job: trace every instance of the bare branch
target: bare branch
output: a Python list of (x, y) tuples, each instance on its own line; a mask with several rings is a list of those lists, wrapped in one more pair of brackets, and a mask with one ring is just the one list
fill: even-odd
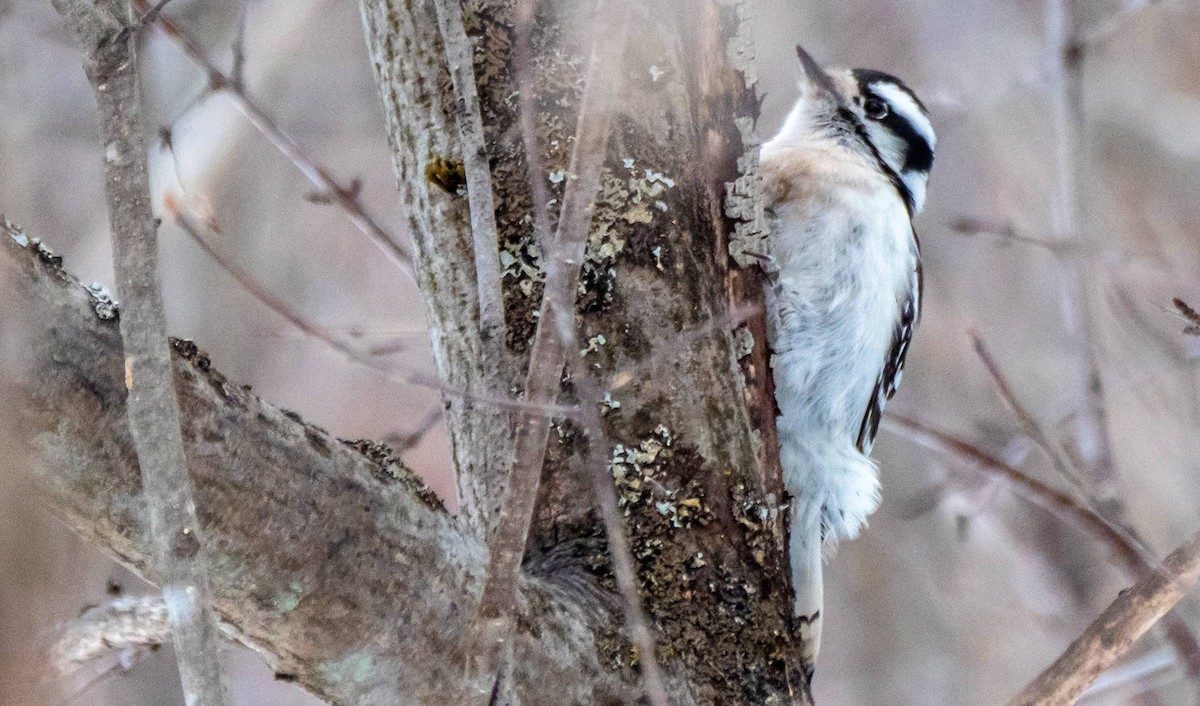
[(463, 160), (471, 219), (481, 329), (485, 339), (504, 342), (505, 323), (498, 248), (498, 238), (490, 168), (474, 73), (473, 51), (465, 30), (460, 0), (433, 0), (449, 70), (456, 97), (455, 120), (463, 147)]
[[(916, 420), (892, 413), (883, 420), (883, 425), (922, 446), (960, 462), (968, 468), (978, 469), (1002, 478), (1022, 497), (1057, 516), (1067, 519), (1107, 545), (1128, 574), (1135, 579), (1141, 579), (1156, 569), (1138, 542), (1125, 531), (1069, 495), (1051, 487), (965, 441), (934, 429)], [(1193, 677), (1200, 675), (1200, 645), (1185, 622), (1173, 613), (1164, 621), (1167, 637)]]
[[(125, 384), (129, 398), (129, 422), (141, 473), (155, 546), (155, 561), (163, 578), (162, 591), (171, 625), (186, 704), (221, 706), (230, 702), (219, 664), (219, 639), (211, 609), (206, 570), (207, 552), (194, 504), (180, 427), (180, 416), (165, 325), (157, 250), (158, 222), (151, 210), (146, 141), (142, 133), (143, 116), (135, 37), (123, 30), (133, 18), (128, 0), (114, 0), (92, 9), (97, 23), (106, 23), (115, 11), (122, 28), (95, 43), (96, 34), (82, 22), (79, 8), (64, 11), (83, 46), (92, 49), (84, 66), (97, 97), (104, 148), (104, 169), (118, 293), (121, 299), (120, 326), (125, 356)], [(63, 8), (64, 0), (56, 0), (56, 7)]]
[(1058, 240), (1051, 240), (1035, 237), (1021, 232), (1012, 224), (1001, 222), (991, 222), (975, 218), (964, 217), (950, 223), (950, 228), (956, 233), (968, 236), (984, 235), (999, 239), (1006, 242), (1012, 242), (1039, 248), (1053, 255), (1059, 256), (1079, 249), (1077, 243)]
[[(222, 568), (211, 575), (215, 606), (229, 635), (260, 652), (275, 671), (338, 706), (443, 702), (459, 685), (471, 615), (486, 565), (486, 547), (467, 534), (408, 469), (348, 444), (265, 403), (222, 375), (195, 346), (177, 341), (173, 352), (183, 425), (198, 509)], [(53, 512), (73, 530), (155, 583), (163, 578), (152, 559), (151, 535), (127, 423), (120, 340), (116, 323), (97, 316), (95, 299), (44, 249), (17, 232), (8, 238), (0, 221), (0, 288), (6, 308), (24, 324), (10, 329), (30, 355), (32, 385), (23, 400), (21, 430), (37, 453), (36, 478)], [(638, 697), (630, 674), (612, 668), (595, 646), (620, 618), (605, 599), (565, 592), (554, 576), (526, 576), (520, 581), (519, 622), (511, 643), (523, 658), (510, 665), (514, 690), (528, 706), (554, 706), (565, 703), (630, 703)], [(684, 689), (671, 692), (679, 706), (695, 703)]]
[(91, 608), (76, 619), (62, 627), (56, 640), (49, 650), (50, 661), (58, 673), (64, 676), (89, 663), (118, 654), (123, 665), (128, 665), (134, 653), (157, 648), (170, 640), (170, 634), (166, 606), (160, 595), (118, 598), (105, 605)]
[[(235, 105), (264, 136), (332, 203), (336, 204), (351, 222), (409, 275), (413, 277), (411, 257), (396, 237), (384, 230), (373, 217), (368, 214), (354, 189), (341, 186), (326, 169), (315, 162), (278, 124), (245, 89), (241, 75), (242, 51), (235, 50), (235, 73), (226, 74), (213, 64), (196, 41), (171, 19), (159, 15), (152, 24), (176, 43), (187, 57), (207, 74), (212, 90), (224, 90), (233, 100)], [(147, 0), (132, 0), (141, 11), (147, 12), (152, 8)]]
[(1093, 681), (1123, 655), (1188, 592), (1200, 581), (1200, 533), (1166, 557), (1159, 568), (1125, 591), (1078, 637), (1055, 662), (1009, 702), (1009, 706), (1054, 706), (1074, 703)]
[(138, 19), (137, 24), (138, 29), (142, 28), (157, 20), (162, 11), (171, 0), (159, 0), (156, 4)]
[(1078, 471), (1043, 429), (1031, 412), (1018, 401), (1001, 369), (988, 350), (977, 331), (970, 329), (968, 335), (974, 349), (995, 385), (997, 393), (1003, 403), (1013, 412), (1020, 422), (1025, 432), (1042, 450), (1048, 456), (1056, 470), (1065, 478), (1086, 498), (1091, 499), (1092, 495), (1088, 482)]
[(412, 370), (403, 370), (398, 374), (390, 367), (383, 366), (372, 351), (362, 351), (332, 330), (311, 321), (284, 301), (263, 287), (253, 275), (242, 269), (213, 247), (203, 228), (181, 210), (173, 197), (168, 194), (164, 204), (177, 225), (208, 255), (229, 274), (252, 296), (293, 325), (303, 334), (324, 343), (350, 361), (382, 374), (388, 380), (398, 384), (418, 386), (438, 391), (447, 396), (473, 403), (547, 417), (574, 417), (574, 406), (560, 406), (553, 404), (536, 404), (526, 400), (516, 400), (449, 386), (435, 376)]
[[(245, 65), (246, 61), (245, 50), (245, 41), (247, 21), (246, 4), (239, 5), (238, 25), (237, 32), (232, 47), (232, 64), (229, 74), (231, 83), (236, 89), (244, 91), (245, 83)], [(350, 189), (354, 195), (358, 194), (358, 189), (353, 182)]]
[(384, 439), (384, 442), (393, 448), (397, 454), (402, 454), (418, 445), (438, 423), (444, 419), (443, 409), (439, 406), (433, 406), (421, 422), (407, 432), (399, 433)]
[[(536, 404), (552, 404), (557, 398), (569, 340), (574, 338), (574, 303), (592, 215), (592, 202), (597, 192), (609, 135), (611, 98), (615, 93), (618, 72), (611, 70), (614, 60), (622, 55), (627, 34), (629, 6), (622, 0), (599, 0), (596, 12), (598, 21), (609, 23), (613, 31), (597, 31), (585, 77), (574, 146), (557, 234), (547, 253), (544, 291), (525, 384), (525, 401)], [(480, 668), (482, 676), (494, 674), (499, 654), (511, 630), (511, 612), (539, 486), (551, 421), (543, 416), (523, 414), (515, 425), (517, 438), (496, 530), (491, 543), (487, 578), (477, 617), (477, 629), (481, 643)]]
[(546, 253), (551, 231), (548, 210), (551, 198), (546, 183), (547, 176), (542, 159), (542, 147), (539, 143), (537, 132), (537, 110), (535, 101), (536, 89), (534, 73), (534, 57), (532, 45), (532, 31), (535, 21), (535, 0), (518, 0), (514, 9), (514, 39), (513, 56), (514, 70), (518, 91), (520, 125), (527, 168), (527, 174), (533, 206), (534, 227), (538, 244)]

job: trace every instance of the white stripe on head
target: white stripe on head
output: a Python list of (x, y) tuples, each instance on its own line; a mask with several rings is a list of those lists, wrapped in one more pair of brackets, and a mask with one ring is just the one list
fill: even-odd
[(889, 103), (894, 111), (898, 113), (910, 123), (915, 131), (927, 141), (931, 149), (936, 148), (936, 137), (931, 123), (925, 113), (908, 92), (891, 83), (877, 81), (872, 83), (868, 87)]

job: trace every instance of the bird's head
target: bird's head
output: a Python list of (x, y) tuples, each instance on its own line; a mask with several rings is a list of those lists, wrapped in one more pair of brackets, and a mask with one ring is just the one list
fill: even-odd
[(802, 95), (788, 121), (794, 130), (817, 131), (863, 153), (875, 161), (897, 181), (914, 215), (923, 209), (929, 172), (932, 168), (936, 138), (927, 110), (918, 97), (899, 78), (880, 71), (865, 69), (824, 69), (801, 47), (796, 48), (805, 74), (800, 86)]

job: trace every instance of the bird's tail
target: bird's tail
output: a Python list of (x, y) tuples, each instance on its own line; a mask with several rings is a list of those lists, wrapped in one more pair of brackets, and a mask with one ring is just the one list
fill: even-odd
[(794, 612), (800, 632), (802, 651), (802, 664), (810, 676), (813, 670), (821, 642), (823, 598), (822, 553), (822, 524), (820, 509), (798, 507), (804, 503), (793, 502), (790, 526), (790, 554), (794, 595)]

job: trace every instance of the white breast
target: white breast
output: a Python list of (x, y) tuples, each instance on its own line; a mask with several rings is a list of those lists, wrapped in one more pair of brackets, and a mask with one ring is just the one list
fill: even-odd
[[(847, 515), (841, 526), (832, 527), (836, 535), (853, 536), (878, 503), (878, 484), (873, 464), (855, 446), (864, 414), (889, 351), (902, 306), (912, 284), (917, 254), (908, 212), (889, 180), (852, 155), (843, 163), (826, 153), (807, 159), (795, 152), (808, 148), (790, 144), (784, 153), (767, 145), (762, 157), (766, 168), (803, 162), (807, 167), (794, 177), (800, 182), (776, 190), (782, 198), (773, 205), (772, 251), (779, 269), (771, 301), (773, 361), (782, 462), (789, 491), (813, 497)], [(786, 173), (775, 169), (771, 178), (787, 179)]]

